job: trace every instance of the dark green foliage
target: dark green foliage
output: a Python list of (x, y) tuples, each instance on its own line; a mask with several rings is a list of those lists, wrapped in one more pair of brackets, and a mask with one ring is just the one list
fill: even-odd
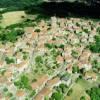
[(58, 86), (54, 87), (54, 88), (56, 92), (53, 93), (50, 99), (51, 100), (64, 100), (64, 94), (66, 94), (68, 88), (67, 85), (62, 83), (63, 84), (61, 84)]
[(96, 60), (95, 59), (92, 63), (93, 68), (99, 70), (100, 68), (100, 62), (99, 62)]
[(59, 48), (64, 49), (64, 45), (62, 43), (59, 47)]
[(77, 21), (76, 24), (76, 26), (80, 27), (80, 25)]
[(100, 28), (99, 26), (96, 30), (100, 35)]
[(63, 94), (62, 94), (59, 92), (54, 92), (51, 97), (50, 100), (65, 100), (63, 98)]
[(9, 92), (7, 94), (8, 97), (12, 97), (13, 95), (13, 93)]
[(40, 32), (42, 30), (38, 29), (35, 29), (35, 32)]
[(0, 75), (4, 75), (4, 74), (6, 71), (6, 69), (4, 68), (0, 68)]
[[(35, 19), (36, 22), (40, 22), (42, 20), (48, 21), (46, 20), (50, 19), (50, 16), (40, 13), (41, 12), (41, 8), (36, 7), (38, 8), (36, 9), (32, 9), (33, 7), (33, 4), (31, 7), (27, 7), (29, 8), (25, 10), (27, 10), (26, 13), (31, 14), (38, 14), (36, 18)], [(40, 10), (40, 12), (37, 11)], [(34, 10), (34, 11), (33, 12), (33, 10)], [(30, 8), (31, 8), (31, 9), (30, 9)]]
[(85, 68), (82, 68), (79, 70), (80, 74), (84, 74), (85, 72)]
[(91, 100), (100, 100), (100, 88), (98, 87), (95, 87), (91, 88), (91, 89), (86, 91), (89, 96), (90, 96)]
[(86, 100), (84, 96), (83, 96), (79, 99), (82, 100)]
[(43, 60), (41, 56), (37, 56), (35, 59), (35, 62), (41, 64), (39, 63), (43, 63)]
[(66, 85), (62, 83), (63, 84), (60, 84), (57, 88), (56, 86), (56, 91), (58, 91), (62, 93), (66, 93), (67, 87), (68, 89), (67, 85)]
[(68, 81), (70, 77), (70, 74), (66, 72), (64, 73), (60, 73), (59, 76), (61, 80)]
[(77, 52), (73, 50), (72, 51), (71, 55), (75, 58), (79, 57), (78, 56), (78, 52)]
[(67, 94), (69, 97), (72, 93), (73, 91), (74, 90), (70, 89)]
[(36, 82), (38, 80), (36, 79), (32, 79), (32, 82)]
[(3, 18), (2, 14), (1, 16), (0, 14), (0, 20), (4, 19)]
[(89, 30), (85, 28), (85, 29), (82, 30), (86, 33), (89, 33)]
[(5, 28), (11, 30), (17, 28), (22, 28), (32, 26), (30, 27), (34, 26), (32, 27), (36, 26), (36, 23), (35, 22), (31, 20), (29, 21), (26, 20), (20, 23), (13, 24), (9, 26), (8, 26)]
[[(59, 48), (64, 49), (64, 45), (63, 44), (57, 45), (55, 44), (45, 43), (45, 47), (47, 47), (49, 49), (55, 49)], [(51, 39), (53, 40), (57, 39), (55, 38)]]
[(25, 60), (28, 58), (26, 54), (24, 54), (23, 57), (24, 61)]
[(17, 23), (6, 27), (6, 29), (11, 29), (9, 30), (16, 28), (23, 28), (24, 27), (24, 23)]
[(52, 49), (50, 53), (52, 56), (53, 54), (54, 59), (55, 58), (59, 55), (60, 55), (60, 51), (59, 51), (56, 49)]
[(6, 40), (7, 40), (11, 42), (14, 42), (18, 39), (16, 38), (17, 36), (16, 32), (8, 32), (6, 35)]
[(18, 36), (22, 36), (24, 33), (25, 32), (21, 29), (17, 29), (19, 30), (15, 30), (15, 31), (17, 35)]
[(14, 82), (14, 85), (18, 87), (18, 88), (27, 89), (31, 89), (31, 88), (30, 84), (29, 79), (26, 75), (22, 75), (19, 79)]
[(49, 96), (45, 96), (44, 99), (45, 100), (49, 100)]
[[(36, 68), (40, 68), (39, 69), (43, 67), (43, 61), (42, 56), (36, 56), (35, 60), (35, 64)], [(37, 73), (37, 70), (36, 71)]]
[(19, 39), (17, 38), (23, 35), (24, 33), (24, 31), (20, 29), (16, 30), (13, 30), (7, 31), (1, 34), (0, 35), (0, 41), (2, 42), (6, 42), (4, 43), (9, 42), (13, 42), (13, 43), (17, 41), (15, 40)]
[(96, 53), (100, 53), (100, 35), (97, 35), (93, 38), (95, 38), (95, 43), (92, 43), (89, 47), (92, 52)]
[(6, 87), (4, 87), (3, 91), (6, 92), (8, 91), (8, 88)]
[(15, 63), (15, 60), (12, 58), (6, 57), (5, 60), (7, 64)]
[(29, 96), (29, 97), (33, 97), (36, 93), (35, 89), (34, 91), (33, 89), (32, 91)]
[(55, 45), (54, 44), (46, 43), (45, 42), (45, 47), (47, 47), (49, 49), (55, 48)]
[(17, 0), (19, 1), (13, 0), (1, 0), (0, 3), (0, 7), (2, 8), (6, 8), (7, 7), (13, 9), (23, 9), (23, 8), (33, 4), (35, 4), (35, 5), (41, 2), (41, 0)]
[(25, 61), (28, 57), (28, 53), (27, 52), (23, 52), (23, 58)]
[(73, 65), (72, 69), (72, 73), (78, 73), (79, 71), (79, 66), (75, 65)]

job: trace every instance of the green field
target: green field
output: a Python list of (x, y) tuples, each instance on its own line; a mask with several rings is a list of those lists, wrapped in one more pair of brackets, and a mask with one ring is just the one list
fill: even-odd
[(90, 100), (88, 99), (89, 97), (85, 92), (84, 87), (83, 87), (79, 84), (76, 83), (72, 88), (73, 90), (72, 94), (70, 96), (66, 96), (65, 99), (66, 100), (80, 100), (81, 95), (82, 96), (85, 96), (86, 98), (86, 100)]
[(95, 86), (96, 84), (96, 82), (92, 83), (89, 82), (83, 79), (79, 79), (78, 82), (73, 85), (72, 89), (73, 91), (71, 95), (70, 96), (66, 96), (65, 99), (66, 100), (80, 100), (81, 95), (82, 96), (86, 96), (85, 97), (86, 100), (90, 100), (89, 96), (87, 95), (85, 91)]
[(23, 19), (22, 17), (27, 15), (25, 13), (24, 11), (13, 11), (15, 12), (11, 11), (13, 12), (9, 12), (2, 14), (3, 18), (1, 21), (1, 26), (4, 27), (14, 24), (19, 23), (24, 20)]

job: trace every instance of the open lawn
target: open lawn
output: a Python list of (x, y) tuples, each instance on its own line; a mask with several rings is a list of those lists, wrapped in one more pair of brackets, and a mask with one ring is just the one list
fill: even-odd
[(66, 96), (65, 99), (66, 100), (80, 100), (81, 95), (82, 96), (85, 96), (86, 98), (86, 100), (90, 100), (88, 96), (85, 92), (83, 87), (79, 84), (76, 83), (72, 88), (73, 90), (72, 94), (70, 96)]
[(3, 18), (1, 22), (1, 26), (4, 27), (14, 24), (21, 22), (23, 19), (22, 17), (27, 15), (25, 13), (24, 11), (13, 11), (15, 12), (9, 12), (3, 14), (3, 16), (2, 14)]
[(78, 81), (78, 84), (82, 86), (85, 90), (90, 88), (94, 85), (89, 82), (85, 80), (81, 79)]
[(85, 91), (91, 88), (96, 85), (97, 85), (96, 82), (92, 83), (89, 82), (83, 79), (79, 79), (78, 82), (73, 85), (72, 89), (73, 91), (71, 95), (70, 96), (66, 96), (65, 99), (66, 100), (80, 100), (81, 95), (82, 96), (85, 96), (86, 100), (90, 100), (89, 96), (87, 95)]

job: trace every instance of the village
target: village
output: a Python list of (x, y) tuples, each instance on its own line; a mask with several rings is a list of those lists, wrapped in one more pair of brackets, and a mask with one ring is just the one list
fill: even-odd
[[(54, 16), (47, 20), (42, 19), (41, 21), (37, 22), (35, 20), (35, 16), (30, 16), (32, 15), (27, 16), (24, 12), (19, 11), (17, 16), (17, 21), (15, 21), (13, 14), (16, 15), (12, 11), (9, 16), (11, 17), (5, 17), (1, 20), (0, 33), (0, 100), (91, 100), (86, 90), (90, 89), (95, 86), (98, 86), (100, 81), (100, 47), (95, 47), (98, 49), (91, 49), (96, 40), (94, 38), (96, 35), (100, 46), (100, 22), (91, 19), (73, 18), (58, 18)], [(11, 24), (7, 24), (7, 18), (12, 20)], [(12, 32), (16, 34), (16, 38), (11, 35)], [(10, 36), (5, 36), (8, 34)], [(98, 100), (100, 99), (95, 99)]]

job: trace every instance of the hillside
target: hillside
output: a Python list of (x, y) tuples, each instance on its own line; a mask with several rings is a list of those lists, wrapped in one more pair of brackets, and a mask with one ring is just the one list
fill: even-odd
[(22, 9), (27, 6), (34, 4), (36, 5), (37, 4), (41, 2), (41, 0), (1, 0), (0, 3), (0, 8), (10, 8), (15, 9), (13, 8), (18, 9)]

